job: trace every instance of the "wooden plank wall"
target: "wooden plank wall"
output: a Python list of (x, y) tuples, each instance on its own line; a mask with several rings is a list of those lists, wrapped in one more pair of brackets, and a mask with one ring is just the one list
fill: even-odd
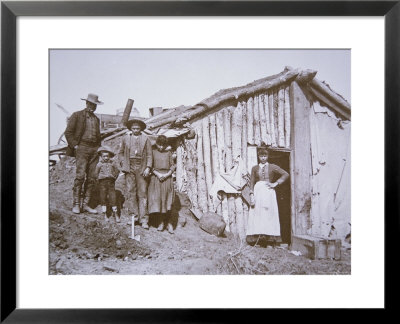
[(185, 188), (193, 207), (205, 212), (212, 211), (222, 215), (227, 225), (225, 229), (244, 238), (247, 225), (248, 213), (248, 205), (242, 201), (241, 195), (225, 194), (221, 202), (212, 201), (208, 194), (215, 178), (220, 173), (229, 172), (237, 158), (241, 157), (248, 171), (256, 162), (248, 160), (248, 147), (258, 145), (263, 141), (267, 144), (277, 147), (290, 149), (291, 138), (290, 84), (283, 87), (272, 89), (265, 93), (258, 94), (243, 101), (238, 101), (235, 106), (226, 106), (195, 121), (192, 125), (196, 132), (196, 138), (190, 140), (186, 139), (182, 141), (182, 145), (177, 151), (178, 168), (183, 167), (184, 171), (176, 170), (182, 178), (178, 187)]
[(292, 232), (295, 234), (307, 234), (311, 227), (311, 207), (312, 202), (311, 197), (311, 184), (312, 168), (311, 155), (310, 120), (309, 116), (311, 104), (300, 87), (296, 82), (292, 82), (290, 90), (290, 99), (293, 113), (294, 127), (292, 139), (292, 170), (293, 174), (292, 179), (292, 195), (293, 199), (292, 208)]

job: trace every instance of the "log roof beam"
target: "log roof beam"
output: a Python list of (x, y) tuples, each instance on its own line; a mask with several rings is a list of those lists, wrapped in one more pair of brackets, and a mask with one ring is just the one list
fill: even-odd
[(309, 89), (316, 99), (326, 105), (331, 109), (336, 112), (339, 116), (347, 120), (351, 120), (351, 107), (349, 103), (333, 91), (327, 86), (318, 80), (314, 79), (309, 85)]

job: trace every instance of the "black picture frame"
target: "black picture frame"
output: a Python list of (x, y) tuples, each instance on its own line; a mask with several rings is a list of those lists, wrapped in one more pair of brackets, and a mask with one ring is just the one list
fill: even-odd
[[(205, 311), (181, 309), (180, 310), (128, 309), (16, 309), (16, 279), (16, 200), (17, 180), (16, 167), (17, 160), (16, 153), (16, 21), (18, 16), (384, 16), (385, 20), (385, 308), (389, 309), (396, 306), (389, 294), (398, 281), (398, 276), (388, 264), (390, 255), (397, 256), (396, 245), (391, 244), (398, 235), (399, 227), (399, 161), (400, 149), (399, 145), (400, 71), (400, 0), (394, 1), (146, 1), (128, 1), (121, 2), (103, 1), (99, 2), (35, 1), (2, 1), (1, 6), (1, 196), (1, 322), (10, 323), (77, 323), (98, 322), (105, 323), (152, 322), (223, 322), (235, 318), (237, 310), (214, 310), (212, 315)], [(257, 316), (257, 312), (253, 310), (252, 317)]]

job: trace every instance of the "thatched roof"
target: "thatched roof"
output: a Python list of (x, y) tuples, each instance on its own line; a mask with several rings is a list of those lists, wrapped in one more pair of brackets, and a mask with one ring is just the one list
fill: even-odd
[(146, 122), (150, 130), (156, 129), (168, 125), (171, 127), (179, 126), (213, 110), (218, 108), (222, 104), (234, 101), (246, 100), (250, 97), (276, 87), (289, 83), (294, 80), (307, 89), (315, 96), (316, 100), (320, 101), (332, 109), (346, 119), (350, 119), (351, 113), (351, 106), (344, 98), (335, 92), (326, 84), (315, 78), (317, 71), (309, 70), (293, 69), (289, 67), (285, 67), (284, 71), (278, 74), (257, 80), (243, 86), (225, 89), (221, 90), (191, 107), (186, 107), (182, 106), (168, 111), (164, 113), (148, 119)]

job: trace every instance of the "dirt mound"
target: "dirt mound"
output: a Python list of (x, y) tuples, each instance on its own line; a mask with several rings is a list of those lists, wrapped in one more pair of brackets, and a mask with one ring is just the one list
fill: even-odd
[[(130, 238), (127, 228), (122, 229), (115, 223), (112, 220), (106, 223), (101, 217), (93, 217), (83, 214), (77, 216), (65, 210), (52, 210), (50, 213), (50, 254), (57, 255), (73, 255), (75, 258), (83, 260), (93, 260), (100, 261), (109, 259), (112, 260), (119, 259), (123, 260), (127, 258), (133, 259), (150, 255), (151, 249), (143, 244)], [(59, 259), (53, 257), (53, 264), (50, 264), (50, 273), (58, 273), (60, 269), (56, 269), (55, 267)]]
[(225, 262), (219, 265), (221, 273), (238, 274), (279, 274), (292, 275), (315, 274), (343, 274), (350, 273), (350, 252), (344, 249), (342, 252), (342, 258), (340, 261), (328, 260), (312, 260), (308, 259), (303, 256), (298, 256), (291, 253), (287, 247), (282, 247), (274, 248), (270, 247), (266, 248), (242, 245), (235, 252), (229, 252)]

